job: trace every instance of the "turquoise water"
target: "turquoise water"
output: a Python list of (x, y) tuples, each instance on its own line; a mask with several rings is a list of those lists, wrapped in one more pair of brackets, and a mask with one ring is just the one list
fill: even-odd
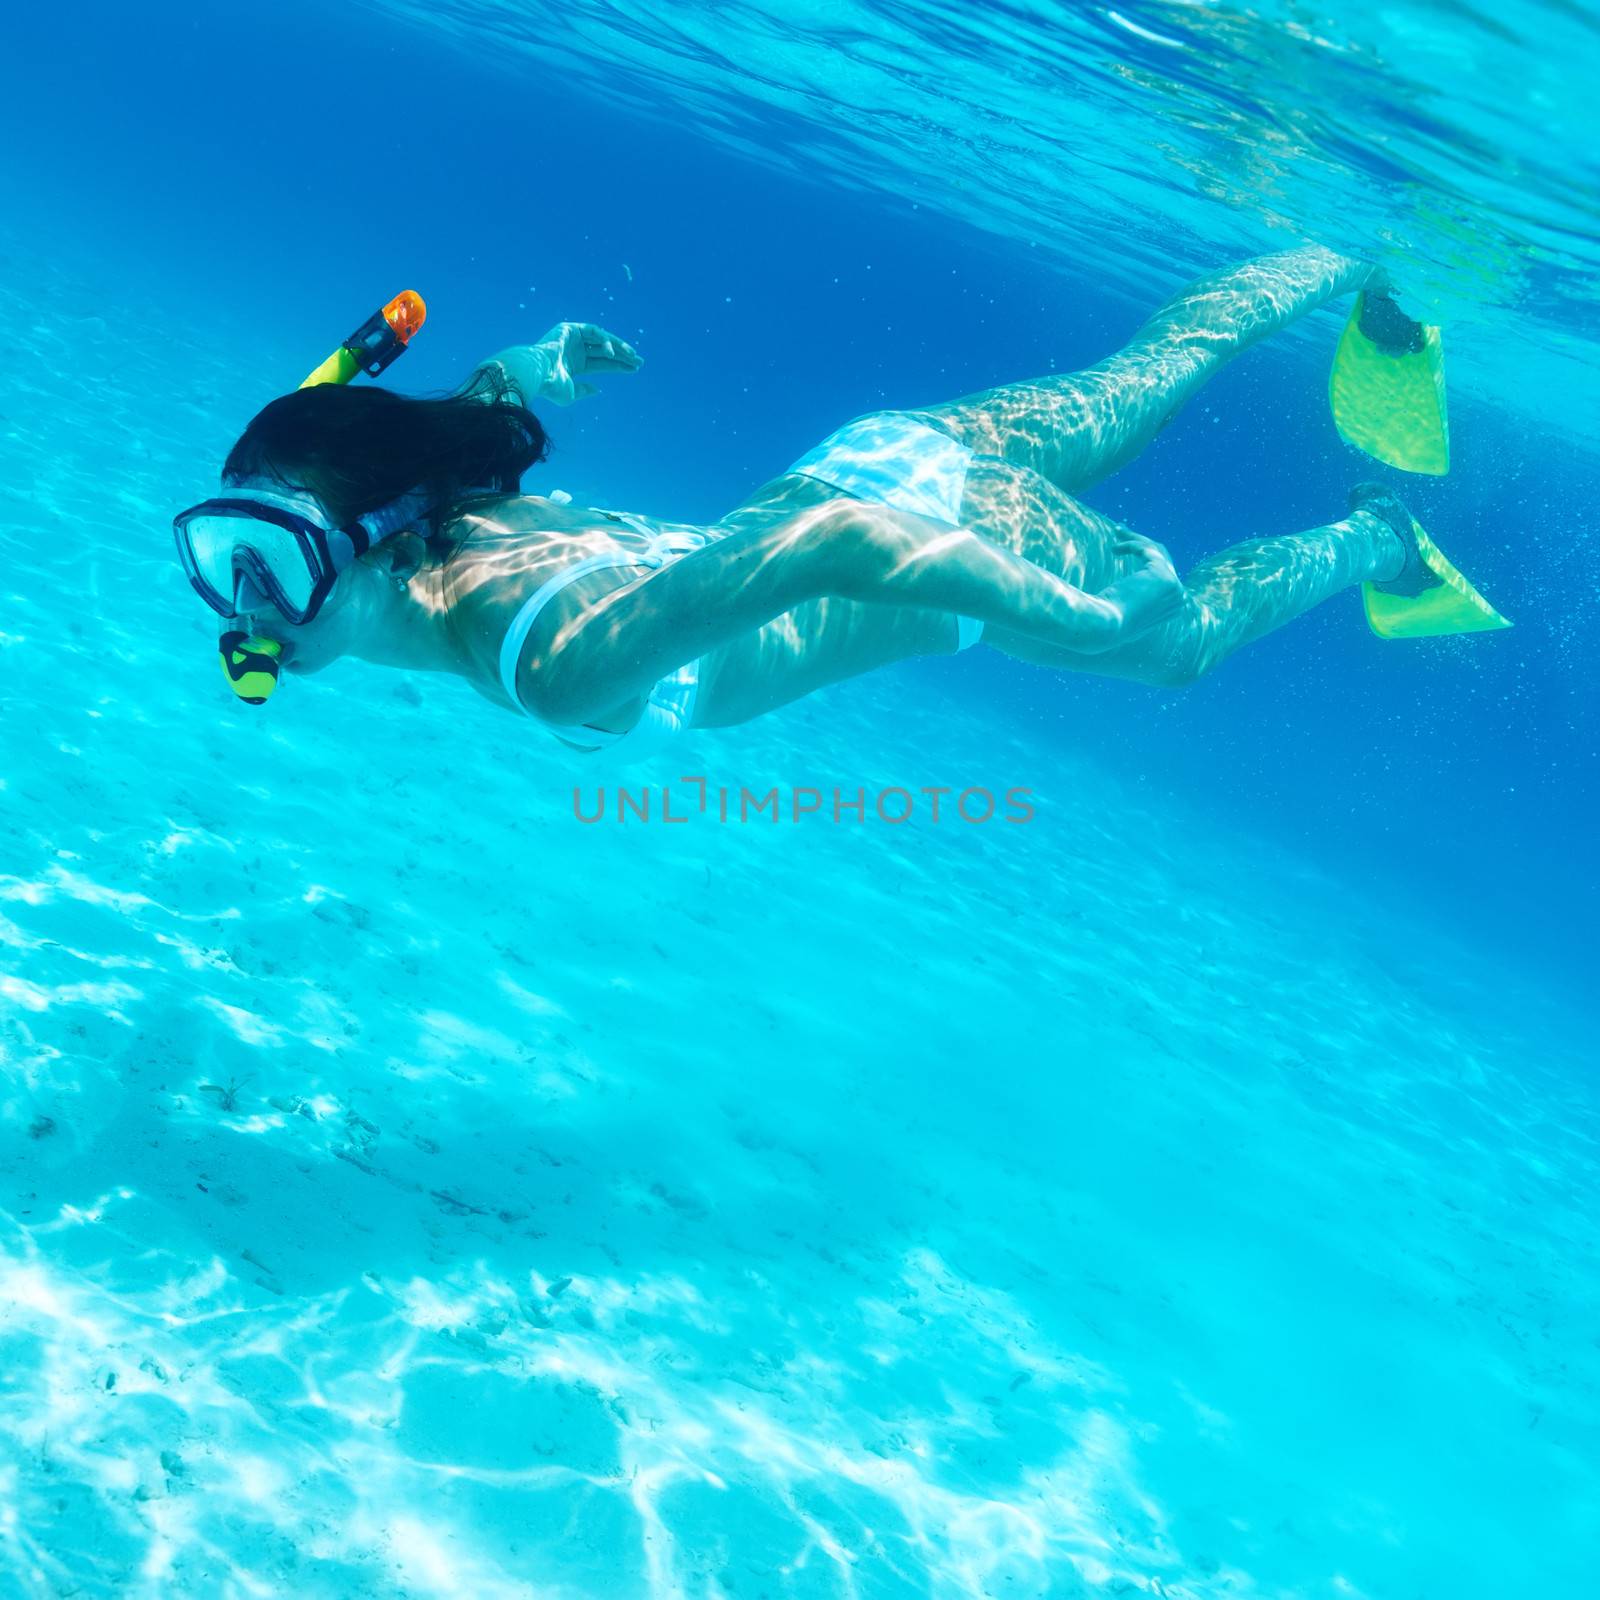
[[(1591, 1593), (1600, 1514), (1593, 965), (1592, 454), (1592, 144), (1574, 138), (1591, 25), (1563, 7), (1489, 21), (1408, 6), (1327, 19), (1196, 6), (998, 9), (984, 25), (946, 9), (462, 7), (249, 20), (197, 10), (21, 28), (2, 127), (31, 156), (1, 177), (0, 279), (10, 336), (0, 380), (0, 707), (0, 1593), (28, 1596), (716, 1597), (1578, 1597)], [(1363, 233), (1450, 315), (1458, 468), (1418, 501), (1519, 627), (1396, 658), (1337, 600), (1186, 696), (1041, 676), (983, 656), (904, 666), (691, 744), (632, 783), (719, 789), (1029, 788), (1032, 820), (578, 822), (602, 781), (454, 682), (343, 664), (253, 712), (228, 698), (165, 532), (245, 418), (385, 294), (415, 281), (434, 318), (396, 382), (427, 390), (562, 315), (597, 315), (646, 350), (646, 372), (552, 423), (558, 452), (535, 486), (667, 514), (710, 515), (849, 414), (1098, 356), (1190, 271), (1311, 235), (1341, 245)], [(1364, 468), (1330, 436), (1323, 399), (1331, 313), (1227, 374), (1099, 504), (1195, 555), (1251, 528), (1308, 526)], [(409, 89), (405, 101), (290, 116), (323, 105), (359, 45)], [(351, 198), (406, 173), (405, 214), (349, 230)]]

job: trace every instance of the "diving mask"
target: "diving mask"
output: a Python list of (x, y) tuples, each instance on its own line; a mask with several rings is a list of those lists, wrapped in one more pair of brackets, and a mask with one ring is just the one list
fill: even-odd
[(276, 485), (248, 483), (225, 488), (221, 494), (180, 513), (173, 523), (178, 552), (192, 587), (217, 614), (230, 619), (270, 605), (290, 624), (302, 625), (316, 618), (340, 573), (371, 547), (420, 519), (432, 508), (430, 496), (414, 491), (345, 525), (336, 524), (317, 496)]

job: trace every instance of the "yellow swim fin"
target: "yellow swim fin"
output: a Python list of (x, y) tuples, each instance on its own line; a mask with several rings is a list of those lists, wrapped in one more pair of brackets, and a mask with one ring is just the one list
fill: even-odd
[(1440, 328), (1415, 322), (1400, 311), (1386, 294), (1362, 291), (1339, 343), (1330, 379), (1330, 401), (1338, 432), (1347, 442), (1383, 463), (1408, 472), (1442, 476), (1449, 471), (1449, 440)]
[[(1367, 619), (1373, 632), (1383, 639), (1423, 638), (1504, 629), (1513, 624), (1495, 610), (1446, 558), (1421, 527), (1413, 519), (1411, 528), (1425, 572), (1419, 572), (1410, 583), (1390, 585), (1363, 584), (1363, 597)], [(1412, 593), (1394, 592), (1403, 586)]]

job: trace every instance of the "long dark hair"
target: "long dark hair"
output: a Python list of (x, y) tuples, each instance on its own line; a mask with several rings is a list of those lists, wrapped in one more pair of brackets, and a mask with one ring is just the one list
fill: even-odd
[(225, 485), (260, 477), (297, 487), (313, 487), (342, 520), (353, 519), (421, 487), (440, 508), (476, 489), (515, 493), (523, 473), (547, 454), (548, 438), (536, 415), (507, 395), (479, 390), (444, 398), (411, 398), (379, 387), (324, 384), (287, 394), (269, 403), (249, 424), (229, 453), (222, 472)]

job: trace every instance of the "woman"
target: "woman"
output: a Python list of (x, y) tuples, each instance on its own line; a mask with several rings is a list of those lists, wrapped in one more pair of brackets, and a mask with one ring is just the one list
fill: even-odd
[(285, 600), (250, 537), (200, 554), (228, 572), (234, 594), (207, 599), (280, 646), (291, 671), (316, 672), (344, 654), (400, 668), (453, 672), (579, 751), (636, 745), (684, 727), (737, 725), (822, 686), (907, 657), (963, 650), (979, 640), (1028, 662), (1167, 685), (1191, 683), (1241, 646), (1362, 580), (1411, 595), (1433, 582), (1408, 515), (1394, 497), (1360, 489), (1346, 518), (1303, 533), (1238, 544), (1179, 579), (1164, 548), (1082, 505), (1072, 496), (1131, 460), (1223, 362), (1275, 329), (1369, 280), (1371, 268), (1315, 247), (1256, 260), (1183, 289), (1117, 355), (1081, 373), (1016, 384), (926, 410), (881, 413), (851, 422), (717, 523), (705, 528), (586, 508), (517, 492), (522, 472), (545, 453), (544, 430), (526, 406), (542, 398), (566, 404), (589, 390), (586, 376), (640, 365), (629, 346), (589, 325), (563, 324), (539, 345), (511, 350), (477, 370), (463, 394), (444, 400), (409, 400), (375, 388), (312, 387), (274, 401), (246, 428), (223, 469), (236, 528), (300, 517), (351, 543), (321, 571), (321, 601)]

